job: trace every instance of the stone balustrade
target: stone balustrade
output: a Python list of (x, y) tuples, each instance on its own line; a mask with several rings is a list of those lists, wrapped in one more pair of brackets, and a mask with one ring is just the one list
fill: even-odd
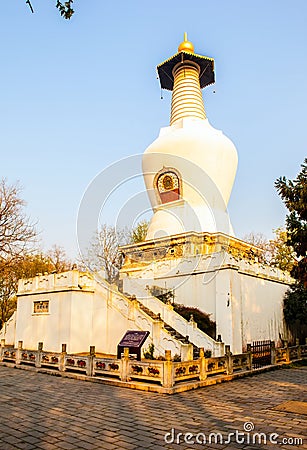
[(129, 279), (131, 291), (136, 298), (146, 307), (162, 319), (165, 323), (173, 328), (183, 336), (189, 336), (189, 341), (197, 347), (205, 347), (206, 349), (211, 351), (212, 355), (217, 356), (222, 356), (224, 353), (224, 343), (215, 340), (197, 327), (197, 323), (192, 320), (188, 321), (174, 310), (173, 305), (164, 303), (156, 297), (152, 296), (149, 289), (141, 286), (137, 280)]
[[(78, 373), (91, 377), (96, 377), (104, 379), (116, 379), (121, 382), (126, 382), (136, 381), (140, 383), (155, 383), (166, 388), (171, 388), (180, 382), (203, 381), (212, 376), (227, 376), (239, 371), (246, 372), (253, 372), (251, 348), (245, 353), (232, 355), (229, 346), (225, 346), (225, 356), (206, 358), (203, 347), (200, 350), (200, 357), (195, 360), (174, 362), (170, 350), (165, 351), (164, 360), (147, 360), (137, 361), (130, 358), (129, 349), (125, 348), (121, 359), (96, 356), (94, 346), (90, 346), (90, 352), (86, 355), (67, 354), (66, 345), (62, 343), (62, 349), (60, 353), (43, 351), (43, 343), (38, 343), (38, 350), (23, 349), (22, 341), (18, 342), (17, 348), (5, 345), (4, 339), (2, 339), (0, 349), (0, 363), (14, 364), (18, 366), (31, 366), (48, 370), (62, 372)], [(288, 363), (293, 360), (297, 360), (307, 356), (307, 339), (306, 344), (289, 347), (286, 341), (284, 348), (276, 348), (273, 344), (271, 348), (271, 359), (272, 365)]]
[(43, 274), (39, 274), (35, 277), (27, 279), (20, 279), (18, 285), (18, 295), (36, 292), (52, 292), (70, 289), (71, 290), (77, 290), (81, 289), (87, 291), (92, 291), (94, 286), (93, 276), (85, 272), (80, 272), (77, 270), (71, 270), (63, 273)]

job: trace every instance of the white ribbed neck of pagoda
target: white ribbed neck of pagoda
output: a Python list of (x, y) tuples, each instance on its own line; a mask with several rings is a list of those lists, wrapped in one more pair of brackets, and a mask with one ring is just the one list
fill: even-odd
[(177, 64), (176, 64), (172, 71), (172, 73), (174, 80), (172, 99), (170, 124), (172, 125), (179, 120), (186, 118), (206, 119), (206, 116), (203, 99), (201, 91), (199, 78), (200, 74), (200, 68), (198, 64), (192, 61), (186, 60)]
[(171, 113), (171, 125), (184, 118), (195, 118), (203, 120), (206, 119), (206, 115), (201, 90), (205, 87), (215, 82), (214, 67), (214, 59), (206, 56), (199, 55), (194, 52), (194, 45), (187, 38), (187, 33), (185, 33), (183, 42), (179, 45), (177, 53), (162, 63), (157, 66), (157, 70), (161, 88), (173, 91)]

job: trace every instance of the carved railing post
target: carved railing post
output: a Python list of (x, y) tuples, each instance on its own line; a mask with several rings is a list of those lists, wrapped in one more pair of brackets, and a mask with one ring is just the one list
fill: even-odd
[(197, 331), (197, 324), (194, 320), (193, 315), (193, 314), (190, 315), (190, 319), (187, 325), (187, 331), (190, 336), (193, 336), (195, 332), (196, 329)]
[(225, 345), (225, 353), (226, 361), (227, 375), (231, 375), (233, 372), (233, 363), (232, 356), (230, 350), (230, 345)]
[(160, 341), (161, 339), (161, 334), (163, 327), (163, 322), (159, 318), (155, 320), (152, 325), (152, 335), (153, 343), (155, 346), (156, 347)]
[(67, 344), (62, 344), (62, 346), (59, 363), (59, 371), (65, 372), (65, 358), (67, 351)]
[(93, 376), (93, 365), (95, 354), (95, 346), (90, 346), (90, 354), (87, 360), (88, 361), (87, 365), (86, 374), (88, 376)]
[(290, 361), (290, 350), (288, 345), (288, 341), (286, 340), (285, 339), (284, 344), (286, 351), (286, 362), (289, 363)]
[(275, 341), (271, 341), (271, 365), (275, 365), (276, 363), (276, 352)]
[(190, 342), (189, 344), (189, 338), (187, 335), (186, 338), (185, 342), (181, 344), (181, 348), (180, 353), (181, 361), (192, 361), (193, 359), (193, 346)]
[(134, 320), (136, 316), (136, 314), (139, 309), (139, 305), (138, 301), (134, 295), (134, 298), (131, 297), (131, 299), (128, 303), (128, 316), (129, 320)]
[(248, 364), (249, 370), (252, 370), (252, 353), (251, 344), (247, 344), (248, 361)]
[(200, 371), (200, 381), (202, 381), (206, 379), (207, 378), (206, 363), (206, 359), (204, 355), (204, 349), (202, 346), (199, 350)]
[(301, 359), (301, 349), (300, 342), (298, 338), (296, 338), (297, 354), (297, 358), (300, 359)]
[(163, 371), (163, 387), (168, 388), (169, 388), (173, 387), (174, 383), (173, 374), (173, 365), (171, 355), (171, 351), (169, 350), (165, 350), (164, 373)]
[(18, 341), (18, 344), (16, 352), (16, 357), (15, 361), (16, 365), (19, 365), (21, 362), (22, 357), (21, 355), (22, 353), (23, 341), (19, 340), (21, 341)]
[(41, 367), (41, 363), (43, 347), (43, 342), (39, 342), (38, 345), (38, 350), (35, 361), (35, 366), (37, 367)]
[(121, 368), (120, 379), (125, 382), (128, 381), (129, 365), (129, 349), (128, 347), (124, 347), (124, 350), (123, 355), (121, 359)]

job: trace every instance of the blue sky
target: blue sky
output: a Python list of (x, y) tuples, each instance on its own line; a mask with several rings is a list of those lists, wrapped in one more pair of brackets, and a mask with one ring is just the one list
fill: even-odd
[[(170, 95), (167, 91), (161, 101), (155, 66), (175, 53), (185, 30), (194, 44), (196, 52), (215, 58), (216, 84), (204, 90), (205, 109), (211, 124), (232, 139), (238, 149), (239, 163), (237, 175), (228, 210), (238, 237), (253, 231), (272, 236), (272, 229), (284, 224), (285, 209), (274, 188), (274, 180), (280, 176), (295, 177), (306, 154), (307, 129), (306, 122), (307, 88), (307, 1), (260, 0), (256, 2), (220, 0), (210, 1), (118, 1), (114, 2), (75, 0), (75, 14), (70, 22), (61, 18), (55, 7), (56, 0), (31, 0), (36, 14), (31, 14), (24, 1), (10, 0), (1, 4), (0, 14), (1, 60), (0, 142), (1, 162), (0, 177), (6, 177), (10, 183), (20, 179), (29, 216), (38, 221), (44, 248), (56, 243), (65, 247), (70, 255), (76, 254), (76, 219), (82, 195), (93, 178), (114, 161), (142, 152), (157, 137), (160, 127), (169, 125)], [(142, 179), (132, 189), (143, 189)], [(105, 222), (113, 221), (106, 213)]]

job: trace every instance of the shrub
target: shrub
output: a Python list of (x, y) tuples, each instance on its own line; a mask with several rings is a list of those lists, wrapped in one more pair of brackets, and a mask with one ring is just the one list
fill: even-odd
[(194, 320), (197, 324), (198, 328), (207, 334), (214, 339), (216, 339), (216, 323), (210, 319), (210, 314), (205, 313), (195, 307), (190, 307), (179, 304), (174, 303), (173, 305), (176, 312), (189, 321), (192, 314)]
[(155, 360), (153, 359), (155, 359), (154, 354), (154, 345), (155, 344), (151, 343), (146, 350), (143, 351), (143, 355), (145, 359)]
[(283, 310), (284, 318), (286, 325), (292, 336), (293, 342), (294, 345), (296, 338), (300, 339), (300, 343), (304, 343), (304, 340), (307, 335), (307, 290), (302, 283), (297, 283), (290, 288), (285, 294), (283, 304)]

